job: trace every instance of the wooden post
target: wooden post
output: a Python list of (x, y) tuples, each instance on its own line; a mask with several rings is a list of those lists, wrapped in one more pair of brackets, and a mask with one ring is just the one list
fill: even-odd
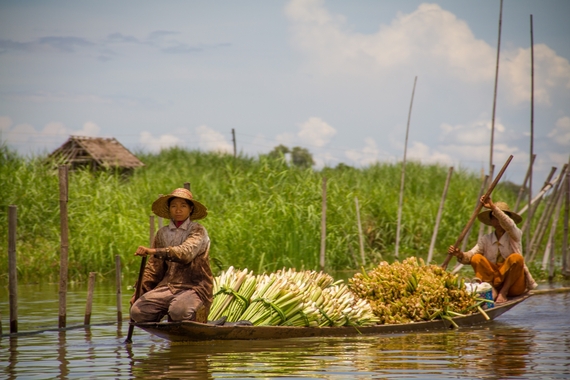
[[(478, 241), (480, 240), (484, 233), (485, 225), (482, 223), (480, 223), (480, 226), (478, 236)], [(489, 175), (488, 180), (490, 181), (493, 177), (494, 166), (492, 166), (491, 171)]]
[(502, 18), (503, 0), (500, 0), (500, 8), (498, 30), (497, 55), (496, 53), (496, 67), (495, 74), (494, 91), (492, 111), (491, 131), (490, 150), (490, 161), (489, 159), (490, 178), (493, 178), (492, 172), (493, 170), (493, 160), (494, 138), (495, 125), (496, 105), (497, 92), (498, 80), (499, 69), (500, 55), (501, 33), (502, 25)]
[(238, 157), (237, 156), (236, 139), (235, 134), (235, 130), (236, 129), (232, 128), (232, 136), (233, 146), (234, 158)]
[[(531, 100), (530, 113), (530, 157), (534, 156), (534, 85), (534, 53), (533, 30), (533, 18), (530, 14), (530, 35), (531, 57)], [(538, 203), (534, 209), (532, 207), (532, 171), (531, 169), (529, 180), (529, 187), (528, 202), (529, 212), (527, 217), (528, 227), (526, 231), (522, 229), (525, 238), (527, 249), (530, 247), (531, 242), (530, 227), (534, 212), (538, 208)], [(531, 252), (527, 250), (527, 255), (525, 255), (525, 259)]]
[(321, 231), (321, 237), (320, 260), (320, 269), (324, 272), (325, 264), (326, 240), (326, 210), (327, 206), (326, 197), (326, 186), (327, 178), (323, 176), (322, 185), (322, 208)]
[[(532, 207), (536, 209), (538, 205), (536, 202), (540, 202), (543, 195), (554, 186), (555, 183), (557, 183), (561, 176), (557, 176), (553, 181), (552, 178), (557, 169), (556, 167), (552, 167), (551, 170), (540, 191), (532, 200), (521, 209), (518, 213), (522, 215)], [(524, 226), (523, 224), (523, 230), (525, 229), (526, 221)], [(529, 206), (530, 203), (530, 208)], [(527, 220), (528, 222), (528, 217)]]
[(122, 324), (122, 287), (121, 280), (122, 274), (121, 263), (121, 259), (120, 255), (115, 255), (116, 281), (116, 292), (117, 314), (117, 322)]
[[(480, 190), (478, 196), (474, 209), (477, 209), (478, 205), (479, 205), (480, 199), (483, 194), (485, 190), (486, 184), (488, 181), (489, 176), (487, 175), (486, 174), (481, 184)], [(463, 241), (461, 250), (464, 252), (467, 250), (467, 246), (469, 237), (473, 229), (469, 228)]]
[(404, 194), (405, 172), (406, 159), (408, 140), (411, 115), (413, 102), (417, 80), (417, 76), (416, 75), (414, 82), (411, 100), (409, 110), (406, 132), (404, 154), (403, 158), (401, 178), (400, 189), (399, 201), (397, 221), (396, 241), (395, 246), (395, 258), (399, 258), (399, 249), (400, 237), (401, 221), (403, 198)]
[(90, 325), (90, 321), (92, 312), (92, 306), (94, 289), (95, 283), (95, 279), (96, 273), (94, 272), (90, 272), (89, 274), (88, 285), (86, 308), (84, 319), (84, 325)]
[(564, 187), (565, 181), (554, 196), (552, 197), (557, 198), (553, 202), (553, 216), (551, 225), (550, 232), (545, 250), (543, 257), (542, 266), (542, 270), (546, 270), (550, 258), (549, 279), (551, 280), (553, 276), (554, 267), (553, 263), (554, 257), (554, 240), (562, 203), (562, 195), (565, 191)]
[(569, 226), (570, 204), (570, 171), (568, 171), (566, 177), (565, 205), (563, 231), (562, 254), (562, 275), (566, 276), (570, 275), (569, 264), (570, 264), (569, 239)]
[(17, 206), (10, 204), (8, 212), (8, 244), (9, 278), (10, 327), (10, 333), (18, 333), (17, 292), (18, 283), (17, 278), (16, 232), (17, 226)]
[(184, 184), (184, 188), (190, 191), (191, 190), (191, 186), (190, 182), (185, 182)]
[[(494, 229), (491, 225), (487, 226), (487, 234), (493, 233)], [(488, 178), (493, 178), (495, 166), (493, 164), (491, 167), (490, 177)]]
[[(163, 219), (164, 218), (160, 217), (158, 219), (158, 229), (161, 229), (163, 226)], [(163, 196), (161, 195), (163, 194), (159, 194), (159, 197)], [(190, 187), (190, 185), (188, 182), (188, 186)], [(153, 224), (153, 229), (154, 227), (154, 222)], [(188, 189), (189, 191), (189, 188)]]
[(59, 328), (66, 328), (66, 297), (67, 293), (68, 271), (68, 224), (67, 213), (68, 191), (68, 167), (64, 165), (59, 165), (59, 185), (60, 217), (61, 241), (60, 270), (59, 297)]
[(355, 197), (355, 205), (357, 218), (357, 222), (359, 235), (359, 239), (360, 253), (362, 266), (365, 266), (365, 256), (363, 240), (363, 236), (361, 223), (359, 205), (358, 199), (359, 198)]
[(434, 249), (438, 231), (439, 226), (442, 214), (447, 193), (449, 185), (453, 170), (453, 167), (450, 167), (448, 173), (445, 184), (437, 215), (434, 229), (428, 253), (428, 257), (427, 262), (428, 264), (432, 261)]
[[(548, 200), (547, 205), (541, 216), (541, 217), (533, 235), (529, 247), (529, 251), (530, 257), (529, 261), (533, 261), (536, 254), (541, 243), (547, 228), (548, 221), (549, 221), (554, 211), (558, 197), (559, 192), (562, 190), (561, 186), (562, 182), (558, 181), (556, 184), (552, 193)], [(565, 174), (567, 169), (567, 165), (565, 165), (562, 170), (560, 177), (563, 178)]]
[(537, 154), (533, 154), (530, 163), (525, 176), (523, 183), (520, 188), (519, 191), (514, 209), (512, 209), (516, 212), (519, 208), (520, 202), (530, 176), (532, 172), (533, 163), (534, 163)]
[(534, 215), (534, 211), (538, 208), (543, 196), (558, 180), (559, 176), (552, 182), (549, 182), (557, 169), (556, 167), (552, 167), (551, 171), (548, 176), (541, 190), (534, 198), (530, 200), (528, 204), (523, 207), (518, 213), (522, 216), (529, 209), (529, 214), (525, 220), (521, 229), (525, 240), (526, 252), (524, 256), (525, 260), (529, 262), (531, 254), (530, 250), (531, 242), (530, 229), (532, 221), (531, 219)]

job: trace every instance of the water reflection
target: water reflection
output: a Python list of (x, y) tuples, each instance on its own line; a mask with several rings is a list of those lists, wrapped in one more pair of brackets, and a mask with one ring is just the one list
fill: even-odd
[[(295, 377), (338, 379), (411, 378), (570, 378), (570, 293), (532, 297), (496, 321), (482, 326), (449, 331), (340, 338), (287, 339), (272, 341), (219, 341), (179, 344), (173, 344), (136, 329), (132, 345), (123, 344), (128, 324), (84, 327), (65, 331), (48, 331), (37, 334), (4, 335), (0, 340), (0, 378), (103, 378), (186, 378), (193, 379)], [(26, 316), (30, 322), (45, 321), (45, 314), (38, 310), (36, 314)], [(111, 311), (108, 318), (116, 318)]]
[(67, 379), (69, 374), (69, 368), (68, 370), (69, 361), (67, 357), (67, 352), (66, 331), (64, 330), (58, 332), (58, 342), (57, 359), (59, 362), (59, 369), (60, 379)]
[(6, 376), (11, 379), (16, 377), (16, 369), (18, 362), (18, 337), (14, 336), (9, 338), (9, 355), (8, 364), (5, 368)]
[(196, 379), (214, 379), (209, 368), (208, 359), (209, 355), (198, 350), (187, 350), (184, 346), (173, 347), (170, 350), (163, 346), (151, 346), (147, 357), (133, 361), (133, 370), (132, 375), (136, 378), (175, 379), (173, 378)]

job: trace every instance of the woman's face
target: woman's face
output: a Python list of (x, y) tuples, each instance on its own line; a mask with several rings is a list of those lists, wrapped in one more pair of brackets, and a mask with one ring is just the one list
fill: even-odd
[(180, 222), (186, 220), (189, 216), (192, 211), (192, 208), (185, 199), (175, 198), (171, 200), (169, 208), (171, 218), (176, 222)]

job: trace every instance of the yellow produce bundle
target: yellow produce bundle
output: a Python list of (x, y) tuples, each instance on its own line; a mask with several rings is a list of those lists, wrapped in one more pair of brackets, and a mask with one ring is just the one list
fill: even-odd
[(412, 257), (403, 261), (390, 264), (383, 262), (368, 272), (358, 273), (348, 281), (350, 289), (359, 297), (368, 301), (375, 314), (383, 324), (394, 324), (433, 320), (438, 318), (450, 320), (455, 316), (466, 315), (476, 312), (480, 302), (475, 294), (465, 289), (463, 280), (435, 265), (425, 265), (423, 260)]

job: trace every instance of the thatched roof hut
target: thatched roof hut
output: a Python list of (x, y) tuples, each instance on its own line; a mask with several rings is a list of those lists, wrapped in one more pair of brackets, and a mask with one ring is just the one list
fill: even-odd
[(71, 170), (81, 167), (87, 166), (94, 170), (103, 169), (118, 169), (122, 172), (128, 172), (134, 170), (134, 168), (144, 166), (142, 162), (119, 142), (114, 138), (85, 137), (81, 136), (71, 136), (64, 144), (49, 155), (49, 157), (58, 161), (58, 163), (69, 165)]

